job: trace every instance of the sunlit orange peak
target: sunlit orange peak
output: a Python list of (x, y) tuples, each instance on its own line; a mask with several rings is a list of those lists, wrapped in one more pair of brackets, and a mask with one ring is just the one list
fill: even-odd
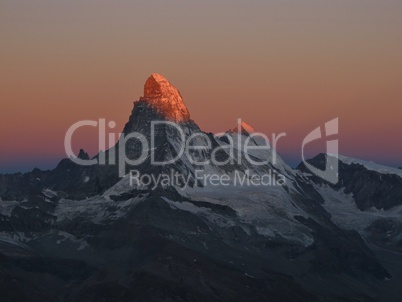
[(245, 122), (241, 122), (240, 126), (242, 126), (240, 127), (246, 131), (246, 132), (250, 133), (250, 134), (255, 132), (255, 129), (251, 126)]
[(235, 128), (229, 130), (229, 132), (234, 133), (239, 133), (248, 135), (249, 134), (255, 133), (255, 129), (251, 126), (245, 122), (241, 121), (243, 122), (239, 123), (238, 124)]
[(144, 87), (144, 95), (141, 100), (149, 103), (153, 107), (162, 115), (169, 120), (177, 122), (181, 122), (186, 121), (190, 119), (190, 115), (183, 101), (180, 93), (177, 88), (172, 85), (165, 77), (157, 73), (153, 73), (146, 81)]

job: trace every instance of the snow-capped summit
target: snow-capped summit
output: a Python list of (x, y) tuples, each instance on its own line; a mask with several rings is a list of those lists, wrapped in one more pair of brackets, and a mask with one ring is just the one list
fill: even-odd
[(146, 81), (144, 87), (144, 96), (140, 98), (140, 100), (148, 103), (162, 115), (167, 119), (176, 122), (182, 122), (187, 121), (191, 118), (189, 112), (184, 103), (181, 95), (177, 88), (172, 85), (165, 77), (157, 73), (153, 73)]

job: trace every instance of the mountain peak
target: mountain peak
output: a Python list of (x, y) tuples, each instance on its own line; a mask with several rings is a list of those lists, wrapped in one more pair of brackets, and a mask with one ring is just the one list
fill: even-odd
[(163, 115), (166, 119), (177, 122), (182, 122), (190, 120), (190, 115), (184, 103), (181, 95), (177, 88), (172, 85), (164, 76), (157, 73), (153, 73), (146, 81), (144, 87), (144, 96), (140, 98), (140, 100), (148, 103), (152, 107), (157, 110), (159, 114)]
[(171, 88), (174, 88), (166, 78), (162, 75), (157, 73), (153, 73), (147, 80), (145, 83), (144, 88), (144, 98), (157, 98), (162, 96), (167, 93), (171, 93), (173, 89)]
[(85, 149), (80, 149), (78, 157), (79, 159), (88, 160), (89, 158), (88, 152), (87, 154), (84, 150)]
[(242, 130), (243, 130), (250, 134), (255, 132), (255, 129), (251, 126), (245, 122), (241, 122), (240, 126)]
[(241, 121), (243, 122), (237, 124), (237, 126), (229, 130), (228, 132), (233, 133), (239, 133), (245, 135), (249, 135), (255, 132), (255, 129), (251, 126), (245, 122)]

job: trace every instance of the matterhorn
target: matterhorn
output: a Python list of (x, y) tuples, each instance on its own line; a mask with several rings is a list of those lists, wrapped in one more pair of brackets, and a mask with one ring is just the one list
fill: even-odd
[[(66, 157), (54, 170), (0, 175), (0, 276), (3, 301), (297, 301), (400, 301), (391, 293), (398, 292), (398, 265), (388, 265), (400, 262), (402, 227), (400, 217), (402, 201), (402, 177), (400, 172), (378, 167), (355, 159), (340, 157), (339, 184), (333, 185), (315, 177), (302, 163), (296, 170), (289, 166), (272, 146), (251, 126), (244, 122), (224, 128), (230, 130), (220, 135), (203, 132), (192, 119), (179, 91), (162, 75), (153, 73), (145, 82), (143, 95), (136, 101), (119, 143), (104, 152), (108, 161), (102, 165), (81, 166)], [(134, 133), (154, 143), (145, 148), (135, 139), (126, 139)], [(308, 161), (317, 166), (323, 166), (328, 155), (322, 154)], [(125, 157), (123, 176), (119, 172), (122, 153)], [(91, 157), (82, 149), (79, 158), (87, 161)], [(370, 182), (370, 190), (363, 189), (362, 178)], [(131, 164), (145, 153), (142, 163)], [(183, 142), (187, 142), (188, 152), (182, 152)], [(254, 147), (249, 153), (243, 145)]]

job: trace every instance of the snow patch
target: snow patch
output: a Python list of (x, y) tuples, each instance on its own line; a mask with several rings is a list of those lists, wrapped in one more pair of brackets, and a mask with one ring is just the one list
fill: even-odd
[(383, 165), (378, 164), (371, 161), (367, 161), (344, 156), (340, 155), (338, 155), (339, 160), (346, 164), (350, 165), (353, 164), (358, 164), (363, 166), (367, 169), (373, 171), (384, 174), (393, 174), (397, 175), (402, 178), (402, 171), (399, 169), (390, 167)]

